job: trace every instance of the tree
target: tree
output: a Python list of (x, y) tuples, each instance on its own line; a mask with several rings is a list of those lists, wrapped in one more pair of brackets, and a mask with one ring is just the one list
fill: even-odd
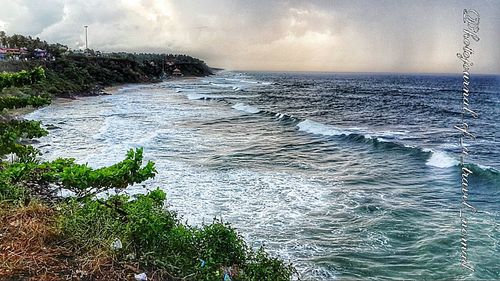
[(39, 37), (33, 38), (30, 36), (26, 36), (15, 34), (11, 36), (7, 36), (4, 31), (0, 31), (0, 45), (4, 46), (8, 46), (12, 48), (26, 48), (31, 54), (36, 49), (41, 49), (46, 50), (55, 57), (60, 57), (69, 50), (68, 46), (58, 43), (54, 44), (50, 44), (45, 41), (42, 41)]
[(0, 31), (0, 45), (2, 46), (6, 46), (7, 42), (7, 39), (6, 35), (4, 31)]

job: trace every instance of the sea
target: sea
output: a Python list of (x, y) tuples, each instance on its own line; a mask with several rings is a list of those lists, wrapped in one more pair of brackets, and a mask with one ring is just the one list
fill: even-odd
[(470, 131), (477, 135), (475, 140), (467, 139), (465, 144), (471, 154), (464, 159), (473, 173), (469, 178), (469, 201), (478, 211), (468, 213), (468, 259), (475, 271), (465, 270), (460, 265), (460, 206), (462, 202), (459, 133), (453, 126), (461, 124), (462, 92), (462, 75), (293, 72), (243, 72), (221, 71), (210, 77), (167, 80), (161, 83), (125, 85), (112, 95), (79, 98), (75, 100), (58, 100), (51, 105), (28, 114), (26, 118), (42, 121), (50, 133), (37, 144), (44, 161), (66, 156), (96, 168), (119, 162), (130, 148), (143, 147), (146, 160), (154, 161), (159, 172), (153, 180), (127, 188), (126, 193), (137, 194), (159, 187), (167, 192), (167, 208), (176, 211), (187, 223), (198, 226), (212, 222), (214, 218), (231, 223), (253, 248), (265, 247), (271, 254), (294, 264), (301, 280), (457, 280), (500, 279), (500, 76), (471, 74), (470, 107), (480, 115), (477, 119), (467, 119)]

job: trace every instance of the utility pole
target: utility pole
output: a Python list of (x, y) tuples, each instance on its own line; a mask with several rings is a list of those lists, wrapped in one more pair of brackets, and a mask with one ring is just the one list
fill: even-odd
[(86, 25), (84, 26), (85, 30), (85, 50), (88, 50), (88, 25)]

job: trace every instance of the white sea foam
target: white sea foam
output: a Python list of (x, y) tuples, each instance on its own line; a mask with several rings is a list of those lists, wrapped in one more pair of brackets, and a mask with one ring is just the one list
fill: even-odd
[(330, 125), (326, 125), (318, 122), (307, 119), (297, 124), (297, 126), (301, 132), (302, 131), (309, 133), (318, 135), (333, 136), (347, 135), (355, 133), (359, 133), (358, 129), (357, 128), (350, 130), (352, 129), (341, 129)]
[(238, 103), (234, 105), (231, 107), (237, 110), (242, 111), (249, 113), (256, 114), (254, 113), (259, 113), (261, 110), (253, 106), (248, 105), (243, 103)]
[(402, 136), (406, 135), (407, 133), (408, 132), (394, 131), (384, 131), (377, 134), (379, 135), (386, 138), (394, 138), (398, 139)]
[(478, 164), (476, 164), (480, 169), (485, 170), (495, 170), (495, 169), (489, 166)]
[(248, 84), (253, 84), (268, 85), (272, 85), (275, 83), (271, 82), (267, 82), (252, 80), (247, 79), (233, 78), (224, 78), (224, 80), (234, 82)]
[(391, 140), (381, 137), (379, 137), (377, 138), (379, 142), (391, 142)]
[(285, 115), (281, 113), (276, 113), (275, 115), (278, 119), (282, 119)]
[(179, 85), (175, 90), (176, 93), (197, 93), (201, 94), (202, 93), (210, 93), (213, 91), (207, 90), (209, 91), (200, 92), (200, 90), (199, 88), (195, 88), (183, 87)]
[(492, 167), (480, 164), (476, 164), (477, 166), (478, 167), (484, 171), (488, 171), (496, 173), (499, 173), (500, 171)]
[(196, 100), (213, 99), (221, 99), (226, 97), (227, 96), (219, 95), (201, 94), (195, 93), (191, 93), (187, 95), (187, 98), (191, 100)]
[[(306, 119), (297, 125), (300, 131), (304, 131), (308, 133), (320, 135), (331, 136), (337, 136), (355, 134), (359, 134), (363, 136), (368, 139), (375, 139), (381, 142), (391, 142), (393, 141), (382, 137), (376, 137), (371, 135), (371, 134), (360, 128), (340, 128), (329, 125), (327, 125), (314, 121)], [(426, 165), (441, 168), (446, 168), (456, 166), (459, 162), (444, 152), (440, 151), (434, 151), (430, 149), (426, 148), (420, 148), (424, 152), (431, 152), (431, 157), (427, 160)], [(402, 135), (402, 133), (394, 132), (388, 132), (384, 134), (384, 136), (395, 135)], [(410, 148), (419, 148), (412, 145), (406, 144), (401, 144), (405, 147)]]
[(103, 124), (102, 125), (99, 129), (97, 133), (92, 136), (93, 139), (96, 140), (101, 140), (101, 141), (105, 139), (105, 134), (109, 131), (112, 117), (109, 117), (105, 119)]
[(209, 84), (216, 87), (229, 88), (233, 88), (233, 90), (235, 86), (232, 84), (226, 84), (216, 83), (210, 82)]
[[(459, 163), (458, 161), (450, 156), (444, 152), (440, 151), (431, 151), (431, 157), (427, 160), (426, 165), (441, 168), (447, 168), (455, 166)], [(423, 151), (427, 151), (424, 148)]]

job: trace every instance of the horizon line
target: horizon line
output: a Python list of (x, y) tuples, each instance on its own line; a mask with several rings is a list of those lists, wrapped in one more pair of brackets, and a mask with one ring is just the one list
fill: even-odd
[[(323, 73), (346, 74), (403, 74), (426, 75), (463, 75), (463, 71), (455, 72), (409, 72), (379, 71), (339, 71), (325, 70), (327, 71), (319, 70), (256, 70), (228, 69), (217, 67), (213, 67), (223, 70), (227, 71), (242, 72), (272, 72), (276, 73), (280, 72), (289, 73)], [(487, 76), (485, 75), (494, 76), (500, 76), (500, 72), (498, 73), (494, 73), (476, 72), (478, 73), (471, 72), (470, 76), (476, 75), (480, 75)]]

